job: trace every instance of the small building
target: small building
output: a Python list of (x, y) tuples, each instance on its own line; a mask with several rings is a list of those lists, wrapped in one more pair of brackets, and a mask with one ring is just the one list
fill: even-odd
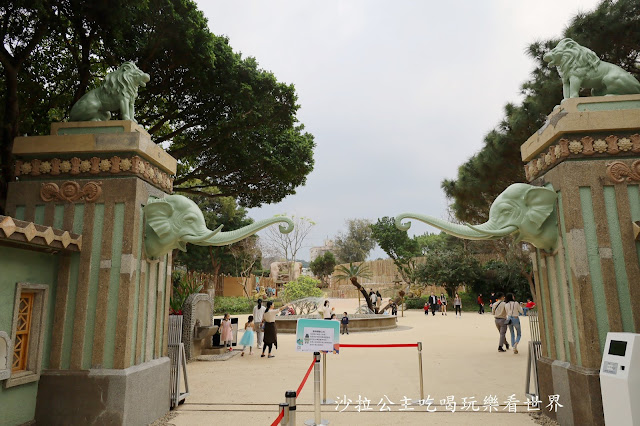
[(323, 246), (312, 247), (310, 250), (310, 262), (313, 262), (316, 258), (321, 256), (330, 251), (333, 252), (334, 248), (335, 248), (333, 240), (327, 239), (326, 239)]

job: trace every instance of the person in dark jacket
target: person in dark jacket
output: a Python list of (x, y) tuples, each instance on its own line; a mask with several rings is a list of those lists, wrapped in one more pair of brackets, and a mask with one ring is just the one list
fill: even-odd
[(484, 304), (482, 296), (482, 294), (479, 294), (478, 299), (477, 297), (477, 302), (479, 306), (479, 310), (478, 313), (480, 314), (484, 314)]
[(432, 291), (428, 301), (431, 308), (431, 312), (433, 316), (435, 316), (435, 312), (438, 308), (438, 299)]
[(347, 312), (344, 312), (343, 316), (341, 320), (341, 334), (349, 334), (348, 328), (349, 320)]

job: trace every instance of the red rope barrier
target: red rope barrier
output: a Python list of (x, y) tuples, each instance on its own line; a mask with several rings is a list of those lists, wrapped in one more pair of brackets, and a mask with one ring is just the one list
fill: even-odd
[[(299, 397), (301, 391), (305, 384), (316, 361), (314, 356), (313, 360), (302, 381), (296, 392), (296, 397)], [(284, 410), (282, 410), (279, 415), (276, 419), (271, 425), (272, 426), (277, 426), (278, 423), (283, 419), (284, 415)]]
[(284, 415), (284, 408), (280, 413), (278, 417), (276, 419), (271, 425), (272, 426), (277, 426), (279, 422), (283, 419)]
[(348, 347), (372, 348), (375, 347), (418, 347), (418, 344), (383, 344), (379, 345), (367, 344), (343, 344), (341, 343), (339, 348)]
[(313, 368), (316, 361), (315, 360), (315, 355), (314, 358), (302, 381), (300, 385), (297, 390), (296, 397), (299, 397), (302, 389), (304, 386)]

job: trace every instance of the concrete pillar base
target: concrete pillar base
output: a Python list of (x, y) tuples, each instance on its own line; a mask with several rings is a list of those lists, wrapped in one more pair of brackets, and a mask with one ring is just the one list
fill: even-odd
[(35, 419), (37, 424), (58, 425), (80, 424), (87, 425), (101, 424), (120, 425), (135, 425), (148, 424), (161, 417), (169, 411), (170, 397), (170, 361), (167, 356), (121, 370), (112, 369), (70, 370), (48, 370), (42, 373), (39, 384)]
[[(561, 426), (578, 425), (600, 426), (605, 424), (601, 396), (599, 377), (599, 370), (585, 368), (573, 365), (567, 362), (556, 361), (543, 357), (537, 361), (538, 371), (538, 378), (540, 387), (541, 413), (557, 421)], [(550, 411), (546, 407), (549, 403), (549, 395), (559, 395), (559, 402), (564, 407), (559, 407), (557, 412)]]

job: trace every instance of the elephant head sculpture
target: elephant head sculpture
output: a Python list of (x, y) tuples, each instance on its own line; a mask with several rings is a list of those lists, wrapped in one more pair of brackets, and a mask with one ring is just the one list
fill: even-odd
[(521, 240), (532, 244), (536, 247), (548, 251), (554, 251), (557, 244), (558, 233), (555, 206), (557, 195), (554, 190), (521, 183), (516, 183), (505, 189), (495, 200), (491, 206), (488, 221), (481, 225), (455, 224), (426, 215), (404, 213), (397, 216), (395, 222), (398, 229), (403, 230), (408, 230), (412, 222), (402, 223), (404, 219), (411, 218), (419, 220), (457, 237), (474, 240), (495, 239), (516, 233), (517, 241)]
[(143, 209), (145, 218), (145, 250), (147, 257), (155, 259), (176, 248), (186, 252), (186, 243), (204, 246), (218, 246), (229, 245), (252, 235), (266, 227), (283, 221), (287, 226), (280, 225), (280, 232), (285, 233), (292, 232), (294, 225), (288, 217), (275, 217), (258, 221), (240, 229), (228, 232), (221, 232), (222, 226), (214, 230), (208, 229), (202, 212), (195, 202), (186, 197), (179, 195), (169, 195), (162, 199), (151, 198)]

